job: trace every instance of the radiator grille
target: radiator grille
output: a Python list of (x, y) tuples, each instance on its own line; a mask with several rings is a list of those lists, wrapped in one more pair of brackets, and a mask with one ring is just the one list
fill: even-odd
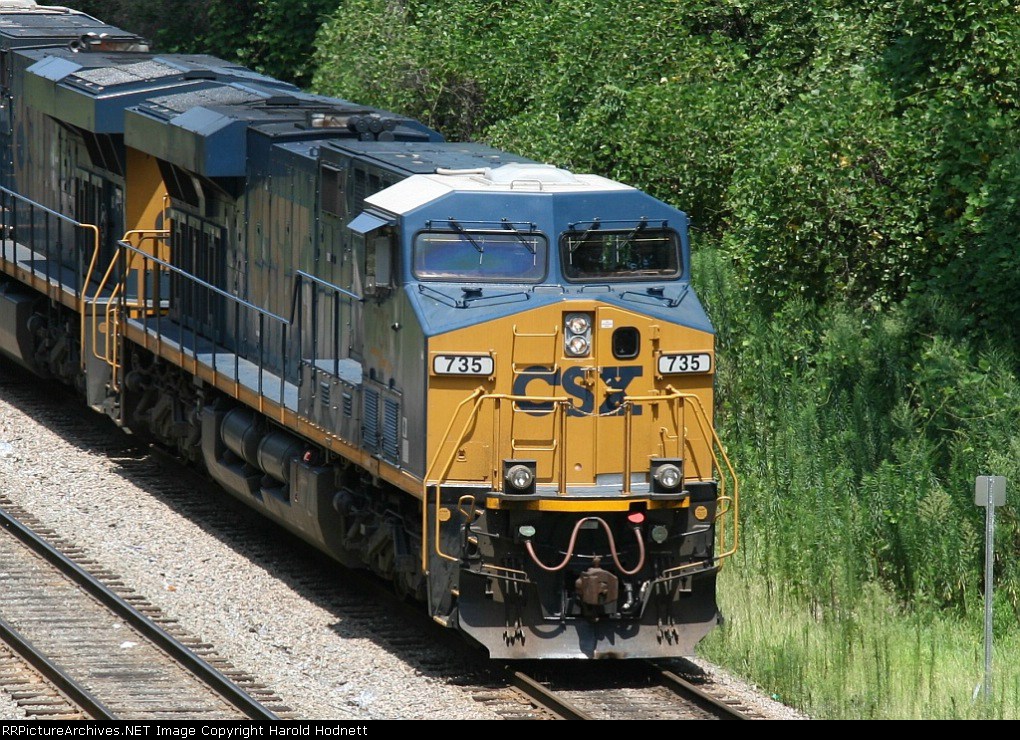
[(379, 395), (377, 391), (366, 388), (364, 392), (364, 408), (362, 430), (363, 445), (366, 450), (377, 451), (379, 444)]
[(400, 408), (398, 402), (386, 398), (384, 403), (383, 444), (383, 455), (385, 459), (395, 463), (399, 463), (399, 434)]

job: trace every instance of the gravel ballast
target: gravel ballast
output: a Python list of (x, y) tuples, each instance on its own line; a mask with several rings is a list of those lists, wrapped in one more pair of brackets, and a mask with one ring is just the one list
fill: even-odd
[[(275, 573), (270, 562), (260, 561), (238, 545), (179, 512), (166, 501), (118, 472), (117, 460), (81, 447), (19, 411), (0, 391), (0, 491), (34, 515), (59, 536), (82, 547), (88, 557), (112, 571), (191, 634), (210, 642), (220, 656), (277, 692), (299, 719), (499, 719), (497, 714), (464, 691), (381, 644), (354, 618), (346, 618), (342, 605), (324, 606)], [(759, 692), (701, 662), (706, 671), (723, 680), (750, 705), (772, 718), (798, 718), (792, 710), (762, 697)], [(0, 719), (18, 719), (25, 715), (1, 690)], [(273, 528), (266, 528), (264, 536), (273, 537)], [(9, 371), (0, 364), (0, 378)]]
[(0, 690), (0, 720), (12, 720), (25, 719), (25, 711), (12, 699), (8, 693)]

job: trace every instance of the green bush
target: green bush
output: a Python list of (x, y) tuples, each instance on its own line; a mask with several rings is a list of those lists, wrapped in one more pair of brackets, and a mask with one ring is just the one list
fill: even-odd
[(500, 3), (477, 0), (406, 1), (393, 8), (387, 0), (354, 0), (341, 6), (323, 28), (320, 38), (314, 89), (415, 115), (455, 140), (477, 138), (537, 159), (622, 179), (665, 199), (681, 203), (706, 228), (716, 228), (722, 215), (721, 199), (730, 176), (733, 137), (753, 108), (757, 85), (740, 71), (746, 59), (743, 50), (715, 33), (692, 31), (693, 21), (675, 3), (635, 2), (625, 8), (605, 0)]
[[(835, 306), (824, 309), (790, 298), (774, 313), (745, 301), (736, 272), (723, 250), (711, 248), (699, 251), (695, 275), (708, 311), (720, 322), (718, 386), (721, 432), (741, 474), (744, 544), (769, 582), (830, 610), (853, 604), (863, 583), (876, 580), (912, 609), (949, 609), (962, 615), (980, 603), (983, 513), (973, 504), (973, 480), (979, 474), (997, 474), (1020, 481), (1020, 382), (1015, 371), (1017, 356), (976, 341), (957, 338), (960, 322), (951, 305), (940, 303), (888, 307), (879, 313), (867, 308)], [(997, 538), (999, 605), (1008, 607), (997, 629), (1017, 625), (1020, 570), (1009, 555), (1020, 543), (1017, 516), (1009, 506), (1000, 513)]]
[(822, 303), (834, 297), (881, 305), (900, 300), (915, 281), (926, 274), (932, 245), (923, 221), (934, 180), (929, 169), (934, 133), (906, 116), (895, 116), (885, 86), (860, 76), (831, 82), (807, 93), (758, 125), (755, 136), (741, 146), (728, 195), (735, 216), (725, 239), (753, 293), (775, 306), (794, 297)]

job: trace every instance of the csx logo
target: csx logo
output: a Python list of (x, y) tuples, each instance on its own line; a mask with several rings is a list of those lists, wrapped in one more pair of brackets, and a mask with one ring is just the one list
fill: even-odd
[[(525, 369), (514, 381), (513, 394), (517, 396), (531, 395), (540, 396), (555, 395), (540, 386), (547, 385), (554, 389), (558, 387), (580, 402), (567, 410), (568, 416), (585, 416), (595, 412), (595, 395), (593, 389), (585, 381), (588, 368), (576, 367), (553, 371), (541, 366), (534, 366)], [(612, 389), (598, 409), (597, 414), (609, 414), (618, 410), (628, 387), (634, 379), (643, 375), (643, 368), (639, 366), (599, 367), (598, 374), (605, 386)], [(552, 411), (553, 407), (551, 402), (525, 402), (517, 404), (521, 410), (534, 415), (540, 415)], [(639, 416), (642, 412), (641, 405), (635, 405), (632, 413)]]

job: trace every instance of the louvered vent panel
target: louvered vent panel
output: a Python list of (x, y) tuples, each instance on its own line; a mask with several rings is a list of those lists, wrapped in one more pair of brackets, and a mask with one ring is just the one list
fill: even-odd
[(364, 392), (364, 408), (362, 430), (363, 445), (366, 450), (377, 451), (379, 443), (379, 395), (377, 391), (366, 388)]

